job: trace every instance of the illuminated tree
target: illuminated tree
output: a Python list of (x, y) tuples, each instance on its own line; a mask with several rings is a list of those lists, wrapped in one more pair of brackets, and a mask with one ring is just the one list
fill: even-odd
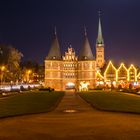
[(5, 45), (0, 45), (0, 65), (5, 65), (7, 70), (6, 69), (5, 76), (6, 81), (14, 81), (14, 82), (20, 79), (21, 74), (20, 67), (20, 63), (21, 59), (23, 56), (21, 52), (20, 52), (16, 49), (11, 46)]
[(44, 66), (37, 63), (37, 62), (30, 61), (26, 61), (22, 63), (21, 62), (22, 77), (23, 77), (22, 80), (23, 78), (25, 82), (27, 78), (27, 71), (31, 70), (32, 72), (30, 74), (30, 80), (32, 80), (34, 82), (44, 81), (44, 72), (45, 74), (44, 70)]
[(23, 54), (16, 49), (11, 47), (10, 50), (8, 61), (8, 67), (10, 71), (15, 71), (19, 68), (21, 59), (23, 56)]

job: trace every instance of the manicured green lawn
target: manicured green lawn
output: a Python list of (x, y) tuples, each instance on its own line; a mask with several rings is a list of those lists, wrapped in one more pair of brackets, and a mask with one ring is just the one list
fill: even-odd
[(82, 98), (88, 102), (94, 107), (101, 110), (112, 111), (127, 112), (136, 113), (140, 113), (140, 95), (130, 95), (128, 92), (128, 94), (120, 92), (110, 91), (91, 91), (93, 92), (89, 92), (79, 93), (79, 94)]
[(6, 97), (2, 99), (1, 97), (0, 100), (0, 117), (16, 116), (17, 115), (32, 114), (37, 113), (46, 112), (50, 111), (55, 108), (62, 98), (64, 94), (64, 92), (54, 92), (40, 91), (36, 91), (34, 92), (20, 93), (17, 95)]

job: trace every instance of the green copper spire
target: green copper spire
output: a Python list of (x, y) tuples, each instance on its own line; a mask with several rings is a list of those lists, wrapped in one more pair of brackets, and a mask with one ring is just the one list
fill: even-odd
[(102, 34), (101, 21), (100, 16), (100, 12), (99, 15), (99, 19), (98, 32), (97, 43), (96, 41), (97, 45), (100, 44), (104, 44), (104, 42)]

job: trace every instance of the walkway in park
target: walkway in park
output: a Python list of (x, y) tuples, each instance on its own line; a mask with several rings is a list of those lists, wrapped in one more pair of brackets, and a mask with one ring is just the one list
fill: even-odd
[[(56, 140), (140, 140), (140, 115), (136, 115), (124, 113), (119, 113), (105, 112), (99, 111), (94, 109), (77, 95), (71, 92), (67, 92), (59, 105), (53, 112), (35, 115), (31, 115), (11, 118), (3, 119), (0, 120), (0, 140)], [(68, 113), (74, 110), (78, 112), (72, 113)]]

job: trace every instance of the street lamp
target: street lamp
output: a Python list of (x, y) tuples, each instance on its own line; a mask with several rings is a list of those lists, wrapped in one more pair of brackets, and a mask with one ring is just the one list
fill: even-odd
[(3, 75), (5, 73), (3, 73), (5, 69), (5, 66), (1, 66), (0, 68), (1, 76), (0, 74), (1, 79), (0, 77), (0, 83), (2, 89), (2, 85)]
[(26, 75), (27, 73), (27, 77), (26, 81), (29, 82), (30, 80), (30, 75), (32, 71), (31, 70), (27, 70)]

